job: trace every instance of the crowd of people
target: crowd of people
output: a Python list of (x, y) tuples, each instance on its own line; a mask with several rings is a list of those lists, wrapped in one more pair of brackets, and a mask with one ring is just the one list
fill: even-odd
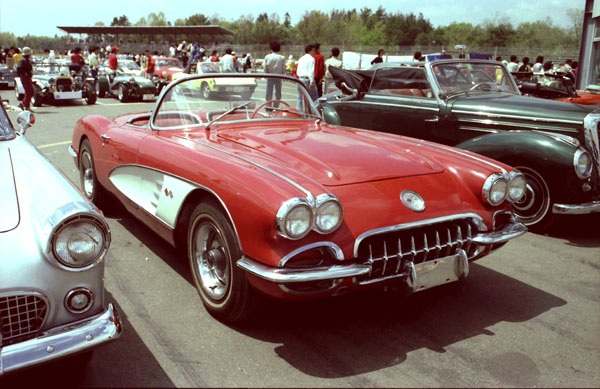
[[(525, 56), (520, 61), (516, 55), (511, 55), (509, 61), (504, 60), (501, 56), (496, 57), (496, 61), (504, 63), (509, 71), (512, 73), (516, 73), (515, 76), (519, 79), (530, 78), (532, 72), (534, 77), (544, 74), (562, 74), (569, 78), (574, 82), (577, 76), (578, 62), (568, 58), (564, 63), (557, 64), (551, 61), (544, 61), (544, 56), (538, 55), (534, 64), (530, 64), (530, 58)], [(517, 74), (519, 73), (524, 73), (521, 75)]]

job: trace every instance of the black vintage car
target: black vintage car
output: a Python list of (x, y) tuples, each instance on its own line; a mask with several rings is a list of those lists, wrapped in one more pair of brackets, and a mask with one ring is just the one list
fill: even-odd
[(521, 222), (533, 228), (544, 229), (554, 221), (557, 214), (581, 214), (600, 212), (600, 152), (598, 128), (600, 113), (592, 107), (522, 96), (514, 80), (504, 65), (494, 61), (472, 60), (440, 60), (429, 62), (398, 64), (379, 64), (369, 70), (355, 71), (329, 68), (340, 91), (320, 98), (320, 106), (326, 119), (329, 123), (400, 134), (454, 146), (490, 157), (516, 167), (526, 175), (528, 182), (527, 196), (513, 207)]
[(107, 73), (104, 72), (98, 76), (98, 80), (96, 84), (96, 92), (99, 97), (112, 96), (117, 97), (121, 102), (151, 100), (154, 100), (166, 84), (166, 81), (160, 79), (154, 76), (152, 80), (139, 75), (135, 75), (128, 73), (118, 72), (114, 78)]

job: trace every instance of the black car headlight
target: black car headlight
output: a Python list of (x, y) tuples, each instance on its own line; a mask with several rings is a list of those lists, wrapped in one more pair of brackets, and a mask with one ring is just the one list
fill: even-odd
[(486, 202), (493, 206), (497, 206), (503, 202), (507, 196), (508, 182), (503, 174), (495, 173), (488, 177), (484, 183), (482, 190), (482, 195)]
[(574, 153), (573, 163), (576, 175), (581, 179), (586, 179), (591, 176), (593, 163), (591, 155), (587, 150), (580, 148)]
[(343, 209), (337, 198), (329, 194), (325, 194), (317, 197), (316, 201), (315, 224), (317, 232), (324, 234), (330, 233), (336, 230), (341, 224), (343, 217)]
[(81, 269), (92, 266), (99, 262), (108, 248), (107, 232), (102, 225), (92, 218), (77, 217), (69, 220), (57, 229), (52, 239), (52, 250), (57, 260), (63, 265), (69, 268)]
[(311, 230), (313, 223), (313, 211), (307, 200), (302, 198), (295, 198), (285, 202), (280, 208), (276, 217), (276, 223), (279, 234), (290, 239), (299, 239), (307, 235)]
[(525, 195), (527, 182), (524, 175), (518, 171), (511, 171), (509, 174), (509, 178), (507, 192), (507, 200), (512, 203), (517, 202)]

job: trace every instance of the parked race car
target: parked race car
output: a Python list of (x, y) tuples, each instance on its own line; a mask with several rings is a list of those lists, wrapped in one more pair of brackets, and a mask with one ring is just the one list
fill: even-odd
[(380, 64), (370, 70), (354, 71), (329, 68), (342, 92), (325, 96), (320, 101), (325, 119), (330, 123), (400, 134), (450, 145), (478, 153), (517, 167), (527, 178), (527, 194), (513, 206), (518, 220), (531, 227), (542, 230), (549, 227), (559, 214), (581, 214), (600, 212), (600, 146), (598, 128), (600, 113), (594, 112), (596, 108), (522, 96), (513, 78), (504, 65), (494, 61), (472, 60), (439, 60), (424, 63)]
[(99, 97), (111, 96), (116, 97), (122, 102), (150, 100), (154, 100), (167, 82), (156, 77), (151, 80), (142, 76), (137, 76), (125, 73), (117, 73), (111, 84), (109, 74), (103, 73), (98, 76), (98, 80), (96, 84), (96, 92)]
[(4, 89), (6, 88), (11, 89), (15, 87), (15, 78), (18, 77), (16, 69), (12, 69), (8, 68), (5, 64), (0, 64), (0, 88)]
[[(255, 80), (246, 78), (215, 78), (211, 79), (204, 79), (195, 81), (194, 88), (199, 88), (201, 92), (201, 96), (206, 99), (226, 95), (239, 95), (244, 99), (249, 99), (254, 92), (257, 86)], [(223, 73), (223, 64), (218, 62), (202, 62), (198, 63), (190, 62), (186, 67), (183, 72), (173, 74), (172, 79), (174, 81), (191, 74), (212, 74)]]
[[(284, 300), (325, 297), (379, 285), (415, 292), (466, 278), (470, 262), (488, 254), (509, 240), (524, 233), (527, 229), (515, 220), (510, 206), (525, 194), (525, 178), (520, 172), (504, 164), (462, 150), (404, 137), (325, 124), (302, 83), (295, 78), (270, 74), (215, 74), (189, 76), (168, 84), (151, 111), (128, 114), (112, 118), (95, 115), (85, 116), (75, 124), (70, 151), (78, 168), (84, 194), (101, 207), (116, 197), (134, 215), (187, 256), (196, 288), (208, 312), (225, 321), (240, 321), (253, 311), (257, 291)], [(265, 88), (268, 79), (282, 84), (282, 100), (265, 100), (265, 93), (255, 93), (250, 100), (231, 94), (206, 99), (198, 85), (213, 79), (228, 86), (244, 79)]]
[(34, 115), (28, 111), (20, 112), (16, 120), (21, 129), (15, 131), (3, 107), (0, 107), (0, 375), (42, 363), (77, 354), (77, 361), (88, 361), (95, 347), (119, 337), (122, 329), (118, 313), (112, 304), (105, 302), (104, 285), (104, 266), (111, 237), (108, 225), (99, 210), (82, 196), (80, 191), (40, 153), (24, 136), (25, 131), (34, 121)]
[(176, 73), (180, 73), (184, 71), (184, 67), (182, 62), (178, 58), (164, 57), (156, 57), (155, 60), (155, 70), (154, 74), (158, 77), (167, 81), (169, 83), (172, 79), (172, 75)]
[[(34, 73), (32, 80), (34, 88), (34, 95), (31, 102), (36, 107), (42, 106), (42, 104), (54, 104), (58, 101), (85, 99), (87, 104), (95, 104), (97, 98), (95, 84), (96, 80), (89, 75), (87, 64), (79, 71), (70, 71), (64, 67), (60, 69), (57, 66), (55, 72), (50, 72), (44, 67), (42, 71)], [(15, 93), (17, 100), (21, 101), (24, 97), (25, 91), (20, 78), (15, 78)]]
[(585, 105), (600, 105), (600, 87), (593, 85), (588, 86), (585, 90), (576, 90), (571, 78), (563, 74), (540, 74), (528, 72), (513, 72), (512, 74), (517, 81), (517, 85), (522, 93), (529, 96)]

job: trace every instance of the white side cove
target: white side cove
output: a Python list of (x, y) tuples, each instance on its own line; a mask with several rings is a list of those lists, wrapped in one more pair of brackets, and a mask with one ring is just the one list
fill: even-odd
[(191, 183), (156, 170), (140, 166), (128, 165), (118, 167), (111, 171), (109, 178), (116, 188), (128, 198), (145, 210), (156, 217), (170, 227), (174, 229), (178, 212), (188, 194), (197, 187)]
[[(0, 200), (1, 204), (0, 209), (0, 233), (8, 231), (15, 228), (19, 223), (19, 207), (13, 173), (13, 167), (8, 147), (2, 147), (0, 143)], [(6, 144), (11, 142), (2, 142)]]

